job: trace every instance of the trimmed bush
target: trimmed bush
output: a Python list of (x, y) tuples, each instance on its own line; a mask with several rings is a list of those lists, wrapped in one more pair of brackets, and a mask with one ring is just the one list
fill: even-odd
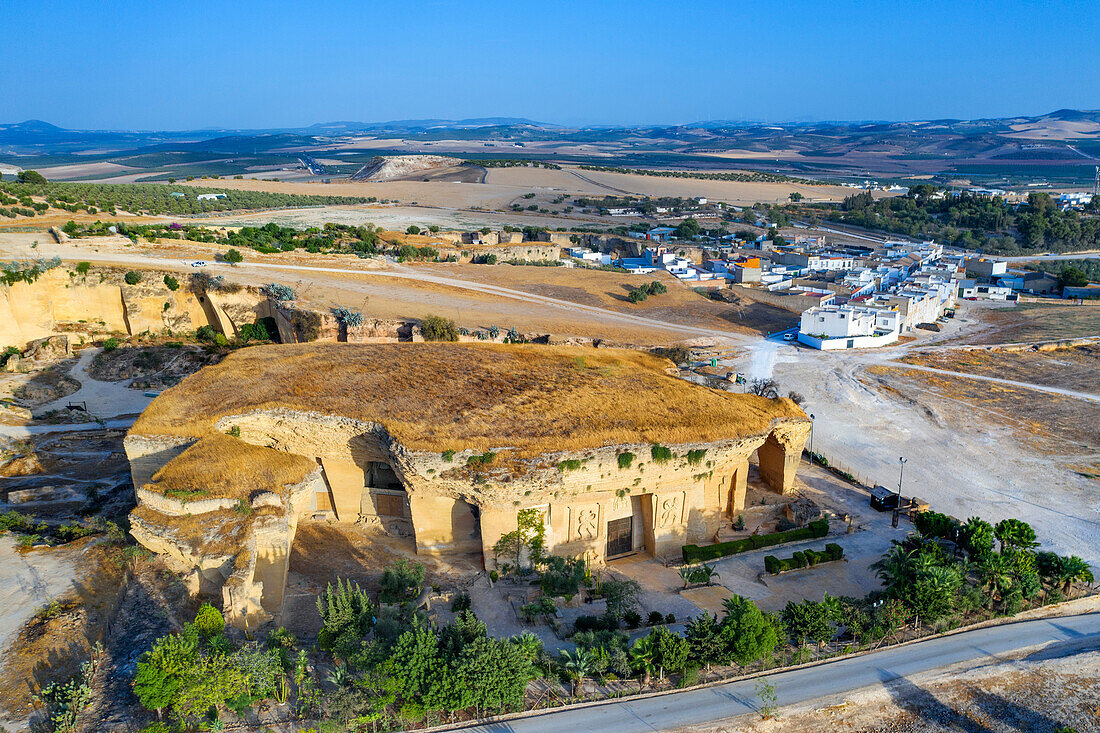
[(791, 530), (764, 535), (754, 535), (743, 539), (703, 546), (691, 544), (682, 546), (682, 556), (685, 563), (693, 564), (757, 549), (808, 539), (820, 539), (828, 534), (828, 519), (822, 518), (810, 522), (807, 526)]
[(805, 567), (812, 567), (821, 563), (841, 560), (844, 556), (843, 548), (836, 543), (830, 543), (825, 546), (825, 550), (820, 552), (809, 549), (796, 552), (789, 558), (782, 559), (769, 555), (764, 558), (765, 571), (770, 574), (778, 574), (785, 571)]

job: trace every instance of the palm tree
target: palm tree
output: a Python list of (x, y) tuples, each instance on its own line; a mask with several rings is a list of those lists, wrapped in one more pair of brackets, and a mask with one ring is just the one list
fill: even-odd
[(1038, 546), (1034, 530), (1025, 522), (1015, 519), (1006, 519), (997, 523), (994, 529), (994, 535), (1000, 543), (1002, 553), (1006, 547), (1018, 549), (1030, 549)]
[(563, 667), (574, 682), (572, 693), (575, 697), (581, 688), (584, 680), (591, 670), (593, 654), (590, 650), (578, 647), (571, 653), (566, 650), (559, 651)]
[(1067, 594), (1073, 582), (1093, 582), (1094, 576), (1088, 563), (1077, 556), (1065, 556), (1060, 559), (1056, 577), (1063, 585), (1062, 592)]
[(979, 577), (986, 586), (991, 597), (1001, 598), (1008, 589), (1012, 587), (1015, 581), (1012, 562), (1010, 558), (1002, 554), (990, 554), (978, 564)]
[(908, 549), (896, 542), (880, 559), (870, 566), (876, 573), (888, 591), (894, 592), (904, 587), (911, 580), (914, 570), (915, 550)]
[(630, 649), (632, 668), (643, 675), (642, 684), (648, 685), (657, 665), (657, 659), (659, 652), (656, 635), (651, 634), (637, 640)]

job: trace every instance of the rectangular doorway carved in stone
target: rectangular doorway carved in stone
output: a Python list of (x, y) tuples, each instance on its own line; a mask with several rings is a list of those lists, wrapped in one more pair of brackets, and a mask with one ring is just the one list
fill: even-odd
[(633, 552), (633, 517), (627, 517), (608, 522), (607, 529), (607, 543), (606, 556), (609, 558)]

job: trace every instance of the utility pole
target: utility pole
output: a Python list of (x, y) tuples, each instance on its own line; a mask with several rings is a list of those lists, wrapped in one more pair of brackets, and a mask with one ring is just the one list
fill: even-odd
[(1095, 172), (1096, 172), (1094, 184), (1094, 196), (1100, 195), (1100, 166), (1095, 166)]
[(899, 524), (899, 518), (902, 495), (902, 489), (904, 466), (907, 462), (907, 459), (903, 457), (899, 457), (899, 479), (898, 488), (895, 505), (892, 516), (892, 527), (897, 528)]

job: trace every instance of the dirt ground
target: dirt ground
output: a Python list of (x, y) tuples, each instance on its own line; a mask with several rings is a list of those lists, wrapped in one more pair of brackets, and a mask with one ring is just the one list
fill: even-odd
[(384, 567), (400, 557), (426, 565), (425, 585), (443, 590), (466, 585), (472, 577), (482, 570), (479, 556), (462, 556), (443, 558), (416, 554), (412, 539), (390, 536), (377, 530), (360, 525), (341, 525), (320, 521), (303, 520), (299, 523), (291, 552), (282, 621), (286, 627), (301, 639), (313, 639), (320, 629), (320, 618), (316, 608), (316, 599), (326, 586), (339, 578), (355, 581), (376, 595), (380, 590), (380, 580)]
[[(1054, 733), (1071, 730), (1083, 733), (1100, 729), (1100, 651), (1087, 651), (1056, 658), (1042, 651), (989, 662), (971, 668), (942, 670), (908, 679), (899, 679), (880, 688), (857, 692), (840, 701), (820, 700), (808, 706), (779, 710), (777, 718), (765, 721), (742, 718), (691, 730), (700, 733), (815, 733), (819, 731), (857, 731), (861, 733)], [(685, 728), (674, 733), (688, 733)]]
[(914, 352), (902, 358), (899, 362), (981, 375), (998, 377), (1085, 392), (1100, 393), (1100, 343), (1046, 351), (1002, 351), (978, 349), (957, 349)]
[[(647, 275), (630, 275), (605, 271), (541, 267), (464, 265), (443, 263), (439, 264), (419, 265), (415, 268), (468, 281), (488, 283), (582, 304), (641, 315), (670, 323), (725, 330), (773, 332), (789, 326), (797, 317), (788, 311), (743, 299), (728, 304), (711, 299), (665, 273), (651, 273)], [(629, 292), (640, 285), (657, 279), (667, 285), (668, 292), (635, 304), (628, 300)]]
[[(937, 384), (898, 371), (879, 375), (867, 372), (870, 367), (902, 368), (891, 361), (907, 353), (908, 346), (840, 353), (817, 352), (800, 346), (764, 342), (724, 364), (753, 376), (771, 374), (784, 390), (796, 390), (807, 398), (802, 407), (814, 416), (813, 449), (868, 483), (895, 487), (902, 478), (905, 492), (930, 502), (933, 509), (964, 519), (977, 515), (994, 522), (1012, 516), (1031, 523), (1044, 545), (1062, 554), (1076, 554), (1091, 562), (1100, 561), (1100, 508), (1096, 504), (1098, 448), (1096, 403), (1040, 392), (936, 374)], [(979, 308), (977, 317), (965, 309), (973, 324), (952, 323), (943, 338), (965, 338), (970, 325), (980, 329), (989, 310)], [(932, 337), (923, 337), (913, 344), (928, 344)], [(902, 476), (898, 457), (907, 458)]]
[(1100, 331), (1100, 304), (1089, 302), (1083, 305), (1069, 305), (1059, 302), (1047, 303), (1021, 303), (1013, 307), (982, 307), (982, 327), (955, 340), (967, 344), (1001, 344), (1064, 339), (1096, 336)]

